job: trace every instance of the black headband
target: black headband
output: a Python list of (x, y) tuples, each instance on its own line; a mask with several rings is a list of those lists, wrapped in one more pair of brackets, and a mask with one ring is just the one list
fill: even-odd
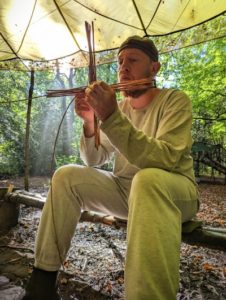
[(119, 48), (118, 55), (123, 49), (130, 48), (134, 48), (138, 49), (142, 51), (149, 56), (152, 61), (158, 61), (158, 51), (153, 41), (146, 37), (142, 38), (138, 36), (132, 36), (123, 42)]

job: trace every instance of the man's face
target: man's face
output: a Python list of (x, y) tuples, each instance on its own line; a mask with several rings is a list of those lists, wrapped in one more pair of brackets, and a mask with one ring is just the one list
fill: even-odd
[[(119, 53), (118, 60), (118, 78), (120, 82), (148, 78), (152, 79), (151, 78), (153, 77), (152, 70), (152, 63), (149, 57), (142, 51), (138, 49), (134, 48), (127, 48), (123, 50)], [(141, 89), (143, 90), (137, 89), (139, 90), (125, 91), (123, 93), (125, 97), (129, 96), (135, 98), (137, 98), (146, 93), (147, 89)]]
[(120, 82), (131, 80), (143, 79), (146, 78), (151, 77), (151, 66), (152, 66), (150, 58), (142, 51), (138, 49), (134, 48), (127, 48), (123, 50), (119, 53), (118, 60), (118, 77)]

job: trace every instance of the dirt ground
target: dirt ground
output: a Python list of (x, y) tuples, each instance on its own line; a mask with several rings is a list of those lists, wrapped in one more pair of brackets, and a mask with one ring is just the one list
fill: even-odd
[[(66, 260), (59, 276), (59, 286), (63, 300), (76, 299), (98, 300), (103, 299), (124, 299), (124, 263), (126, 248), (126, 232), (124, 228), (117, 229), (104, 225), (84, 222), (79, 224)], [(19, 220), (18, 224), (5, 234), (0, 235), (0, 300), (21, 300), (24, 294), (24, 288), (31, 272), (34, 259), (34, 241), (41, 214), (39, 209), (28, 207), (21, 205)], [(191, 246), (182, 242), (181, 247), (180, 274), (180, 287), (177, 296), (177, 300), (226, 300), (226, 253), (222, 251), (199, 246)], [(226, 228), (226, 185), (199, 184), (200, 198), (202, 202), (198, 218), (202, 219), (206, 225), (218, 228)], [(37, 195), (46, 196), (49, 184), (49, 178), (36, 177), (30, 180), (30, 192)], [(0, 180), (0, 186), (3, 187), (13, 183), (16, 187), (23, 188), (23, 179), (19, 178), (11, 180)]]

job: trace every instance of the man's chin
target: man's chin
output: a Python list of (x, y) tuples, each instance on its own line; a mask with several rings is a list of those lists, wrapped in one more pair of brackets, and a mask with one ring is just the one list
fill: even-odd
[(141, 96), (147, 92), (148, 88), (140, 90), (138, 90), (124, 91), (123, 93), (125, 97), (139, 98)]

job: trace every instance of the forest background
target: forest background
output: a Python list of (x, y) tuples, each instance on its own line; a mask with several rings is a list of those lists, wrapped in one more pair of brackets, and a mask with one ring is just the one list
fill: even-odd
[[(157, 78), (157, 86), (164, 88), (175, 88), (180, 89), (187, 93), (192, 100), (193, 110), (193, 124), (192, 133), (195, 143), (200, 142), (208, 145), (219, 144), (225, 147), (226, 126), (225, 75), (226, 66), (225, 39), (221, 38), (193, 46), (160, 55), (160, 61), (162, 66)], [(50, 89), (59, 89), (86, 86), (88, 81), (88, 68), (79, 68), (66, 70), (60, 69), (45, 71), (35, 71), (34, 78), (34, 88), (31, 111), (29, 146), (29, 175), (34, 176), (50, 175), (53, 170), (51, 164), (54, 146), (60, 123), (68, 105), (71, 101), (72, 97), (46, 98), (46, 91)], [(30, 72), (6, 70), (0, 70), (0, 177), (13, 176), (23, 176), (25, 168), (25, 144), (29, 87), (30, 89)], [(72, 102), (64, 118), (57, 141), (55, 155), (55, 168), (68, 163), (82, 163), (79, 153), (79, 144), (82, 125), (81, 120), (74, 114), (74, 106)], [(117, 82), (117, 62), (97, 66), (97, 78), (111, 84)], [(111, 168), (109, 164), (106, 168)]]

